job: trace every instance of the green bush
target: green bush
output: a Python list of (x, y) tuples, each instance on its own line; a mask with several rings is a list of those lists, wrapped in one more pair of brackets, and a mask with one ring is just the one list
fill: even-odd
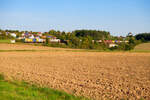
[(113, 51), (115, 50), (118, 50), (118, 47), (116, 46), (114, 47), (108, 48)]
[(57, 47), (68, 48), (68, 46), (66, 44), (62, 43), (47, 43), (49, 44), (44, 43), (43, 46), (53, 47)]
[(16, 42), (24, 42), (24, 40), (22, 39), (16, 39)]

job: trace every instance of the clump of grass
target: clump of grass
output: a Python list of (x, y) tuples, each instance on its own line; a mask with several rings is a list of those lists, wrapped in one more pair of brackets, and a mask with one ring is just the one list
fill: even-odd
[(0, 43), (10, 43), (10, 40), (8, 39), (0, 39)]
[(4, 75), (0, 74), (0, 80), (4, 80)]

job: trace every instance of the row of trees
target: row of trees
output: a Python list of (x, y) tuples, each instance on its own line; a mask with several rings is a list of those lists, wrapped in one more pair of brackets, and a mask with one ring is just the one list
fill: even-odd
[[(75, 48), (92, 49), (99, 49), (104, 50), (108, 49), (113, 50), (130, 50), (134, 49), (135, 46), (141, 43), (150, 41), (150, 33), (144, 33), (138, 34), (134, 36), (130, 33), (125, 37), (118, 37), (110, 35), (110, 33), (105, 31), (89, 30), (76, 30), (71, 33), (59, 32), (52, 32), (57, 34), (52, 34), (58, 37), (63, 40), (68, 40), (66, 46), (68, 47)], [(108, 44), (104, 43), (105, 42), (100, 43), (96, 42), (98, 40), (122, 40), (120, 41), (126, 40), (129, 42), (125, 43), (127, 42), (118, 43), (116, 47), (109, 48)], [(50, 33), (53, 31), (48, 32)], [(59, 46), (58, 43), (57, 46)], [(95, 40), (94, 42), (92, 41)], [(64, 45), (63, 46), (64, 48)]]
[(103, 31), (89, 30), (78, 30), (71, 32), (64, 32), (63, 30), (63, 32), (52, 30), (50, 30), (47, 34), (55, 36), (65, 43), (66, 44), (59, 44), (55, 43), (57, 44), (46, 43), (46, 45), (53, 46), (64, 47), (75, 48), (90, 49), (103, 49), (103, 47), (106, 47), (102, 45), (104, 44), (100, 44), (96, 42), (92, 42), (92, 40), (98, 40), (102, 39), (106, 38), (105, 39), (110, 36), (110, 33), (108, 32)]
[(135, 38), (138, 40), (141, 40), (142, 42), (146, 42), (150, 41), (150, 33), (141, 33), (136, 35), (135, 34)]
[[(50, 43), (46, 45), (53, 46), (62, 47), (77, 48), (88, 49), (92, 49), (107, 50), (107, 49), (114, 50), (129, 50), (133, 49), (135, 45), (139, 43), (139, 41), (135, 40), (135, 38), (131, 35), (130, 35), (126, 37), (118, 37), (110, 35), (110, 33), (105, 31), (93, 30), (76, 30), (70, 33), (71, 32), (65, 33), (67, 32), (63, 32), (52, 30), (51, 30), (47, 33), (50, 34), (51, 34), (57, 37), (63, 41), (66, 41), (66, 44), (65, 45), (59, 44), (52, 44)], [(110, 48), (109, 49), (109, 44), (103, 42), (99, 43), (96, 41), (100, 40), (104, 41), (105, 40), (129, 40), (129, 43), (118, 43), (118, 46)]]

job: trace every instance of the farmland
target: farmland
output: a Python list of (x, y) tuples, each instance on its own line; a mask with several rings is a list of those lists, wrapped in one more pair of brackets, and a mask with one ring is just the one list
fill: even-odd
[[(68, 93), (73, 94), (80, 96), (84, 96), (89, 98), (98, 100), (103, 99), (132, 99), (130, 100), (138, 99), (142, 99), (149, 100), (150, 98), (150, 53), (145, 53), (113, 52), (80, 52), (80, 50), (77, 52), (72, 52), (72, 49), (54, 48), (44, 47), (38, 46), (9, 44), (0, 44), (0, 49), (7, 52), (0, 52), (0, 73), (4, 73), (8, 77), (12, 77), (18, 80), (24, 80), (31, 83), (39, 84), (43, 86), (47, 86), (55, 89), (62, 90)], [(26, 52), (22, 51), (18, 52), (14, 50), (28, 50), (30, 50)], [(13, 52), (9, 52), (10, 49), (15, 51)], [(31, 50), (36, 50), (36, 52), (29, 51)], [(70, 52), (67, 51), (70, 50)]]
[(150, 43), (144, 43), (137, 45), (134, 49), (134, 51), (146, 51), (146, 52), (150, 51)]

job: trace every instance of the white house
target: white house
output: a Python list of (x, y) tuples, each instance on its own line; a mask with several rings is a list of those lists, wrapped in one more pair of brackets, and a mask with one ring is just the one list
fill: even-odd
[(50, 43), (51, 42), (59, 43), (60, 41), (60, 39), (50, 39)]
[(14, 33), (10, 33), (11, 36), (15, 38), (16, 38), (16, 34)]
[(9, 41), (12, 43), (13, 43), (17, 42), (14, 40)]
[(35, 37), (32, 35), (28, 38), (33, 39)]
[(109, 48), (119, 46), (116, 44), (109, 44)]

